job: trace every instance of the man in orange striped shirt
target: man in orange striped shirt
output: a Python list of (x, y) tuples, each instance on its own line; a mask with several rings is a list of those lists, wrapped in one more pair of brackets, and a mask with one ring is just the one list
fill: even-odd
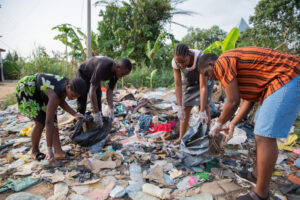
[[(269, 199), (268, 189), (272, 174), (277, 158), (278, 151), (277, 147), (276, 138), (286, 138), (291, 127), (295, 121), (300, 110), (300, 58), (273, 50), (264, 48), (254, 47), (242, 47), (225, 52), (219, 57), (214, 54), (206, 54), (201, 57), (197, 64), (200, 72), (211, 79), (220, 80), (225, 90), (227, 100), (225, 103), (223, 112), (212, 127), (210, 133), (211, 136), (216, 136), (223, 128), (227, 142), (232, 136), (234, 128), (250, 111), (254, 103), (259, 101), (261, 105), (260, 111), (254, 129), (257, 151), (257, 169), (252, 173), (248, 173), (246, 178), (251, 179), (256, 182), (256, 187), (252, 193), (236, 198), (240, 200), (247, 199)], [(240, 104), (240, 97), (244, 100), (237, 114), (231, 122), (225, 127), (222, 126), (233, 116)]]

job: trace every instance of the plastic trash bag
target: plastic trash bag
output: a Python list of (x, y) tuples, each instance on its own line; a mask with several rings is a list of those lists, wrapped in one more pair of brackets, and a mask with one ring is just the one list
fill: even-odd
[(196, 125), (190, 128), (183, 137), (181, 143), (179, 147), (179, 152), (178, 150), (177, 155), (181, 160), (181, 162), (185, 165), (189, 167), (197, 166), (201, 164), (205, 163), (211, 160), (213, 158), (212, 157), (209, 153), (209, 137), (205, 134), (208, 132), (208, 128), (206, 124), (202, 124), (199, 120), (196, 124)]
[(83, 123), (86, 122), (91, 122), (93, 121), (93, 117), (89, 115), (84, 119), (80, 119), (76, 122), (75, 127), (74, 133), (71, 136), (72, 141), (77, 144), (84, 147), (89, 147), (97, 143), (98, 143), (107, 138), (112, 126), (112, 121), (107, 117), (103, 117), (103, 124), (102, 128), (96, 128), (89, 130), (88, 129), (85, 133), (83, 130)]
[(10, 189), (16, 192), (22, 191), (23, 190), (38, 183), (39, 181), (39, 179), (32, 179), (31, 175), (30, 177), (29, 175), (28, 177), (16, 179), (17, 180), (11, 179), (9, 178), (6, 183), (6, 184), (0, 187), (0, 193), (4, 192)]

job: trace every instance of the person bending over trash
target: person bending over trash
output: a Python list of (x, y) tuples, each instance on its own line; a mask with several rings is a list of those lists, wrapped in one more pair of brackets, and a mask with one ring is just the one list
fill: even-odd
[(81, 114), (85, 114), (88, 93), (89, 93), (93, 111), (93, 115), (94, 121), (98, 126), (103, 127), (103, 121), (101, 111), (101, 98), (102, 94), (101, 87), (101, 81), (109, 80), (108, 87), (106, 95), (108, 104), (108, 113), (110, 118), (113, 118), (114, 113), (113, 108), (113, 90), (119, 78), (123, 77), (129, 74), (132, 68), (131, 62), (127, 59), (120, 59), (117, 63), (112, 59), (108, 57), (93, 57), (82, 63), (79, 68), (77, 72), (77, 77), (84, 79), (88, 87), (85, 93), (77, 99), (78, 110)]
[[(261, 106), (255, 126), (254, 130), (257, 152), (257, 163), (253, 173), (249, 172), (245, 172), (239, 173), (242, 177), (257, 183), (254, 191), (237, 198), (238, 200), (257, 199), (269, 199), (269, 185), (278, 154), (276, 138), (286, 138), (292, 125), (295, 121), (300, 109), (300, 58), (273, 50), (259, 47), (242, 47), (225, 52), (219, 57), (214, 54), (207, 54), (201, 57), (197, 66), (202, 74), (211, 79), (220, 80), (225, 89), (226, 99), (223, 111), (220, 116), (212, 127), (209, 134), (214, 137), (223, 129), (225, 132), (225, 141), (227, 141), (232, 137), (235, 126), (248, 114), (255, 102), (260, 102)], [(233, 116), (240, 104), (240, 97), (244, 100), (237, 114), (229, 124), (223, 127), (226, 122)]]
[(75, 78), (70, 80), (65, 77), (58, 75), (39, 73), (21, 78), (16, 87), (16, 95), (19, 112), (31, 119), (35, 121), (35, 125), (32, 131), (31, 137), (32, 147), (32, 157), (37, 160), (41, 160), (45, 158), (45, 154), (41, 153), (39, 149), (39, 144), (42, 132), (46, 125), (46, 140), (48, 153), (50, 162), (56, 159), (65, 159), (73, 156), (71, 153), (63, 151), (60, 145), (56, 111), (59, 106), (67, 112), (74, 116), (77, 120), (84, 115), (75, 112), (66, 102), (65, 99), (67, 97), (71, 100), (75, 99), (84, 94), (87, 88), (84, 80), (80, 78)]
[(203, 54), (201, 50), (191, 50), (184, 44), (178, 44), (175, 48), (174, 52), (174, 56), (172, 60), (172, 64), (174, 75), (175, 86), (175, 90), (177, 101), (179, 108), (178, 113), (178, 117), (180, 121), (180, 134), (179, 138), (175, 142), (175, 144), (180, 144), (181, 140), (185, 133), (186, 133), (190, 117), (191, 109), (192, 111), (193, 106), (199, 106), (200, 110), (199, 115), (199, 119), (204, 123), (210, 123), (210, 114), (209, 103), (214, 85), (214, 81), (208, 80), (201, 74), (196, 66), (196, 63)]

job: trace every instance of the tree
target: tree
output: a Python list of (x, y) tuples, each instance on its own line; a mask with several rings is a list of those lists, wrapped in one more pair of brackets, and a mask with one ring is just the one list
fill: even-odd
[[(80, 28), (75, 27), (70, 24), (60, 24), (62, 25), (58, 25), (52, 28), (52, 30), (57, 30), (61, 33), (54, 37), (55, 40), (59, 40), (60, 41), (64, 44), (66, 45), (66, 54), (69, 54), (73, 57), (78, 60), (85, 58), (86, 56), (84, 52), (84, 48), (81, 42), (83, 40), (77, 35), (86, 36), (81, 32)], [(71, 52), (69, 53), (67, 51), (67, 47), (69, 47), (71, 48)], [(66, 55), (67, 58), (68, 55)]]
[(147, 42), (150, 41), (150, 45), (153, 46), (156, 40), (161, 33), (165, 31), (164, 27), (167, 23), (171, 23), (172, 16), (176, 14), (186, 14), (189, 12), (183, 11), (179, 11), (175, 9), (175, 5), (184, 1), (185, 0), (137, 0), (119, 1), (116, 0), (112, 1), (99, 1), (97, 5), (106, 3), (105, 10), (101, 10), (99, 14), (103, 19), (99, 22), (98, 31), (99, 31), (98, 44), (99, 51), (103, 54), (114, 58), (120, 55), (124, 51), (128, 49), (135, 48), (131, 55), (131, 58), (137, 61), (148, 59), (145, 52)]
[(11, 52), (9, 51), (6, 55), (5, 59), (3, 61), (3, 72), (6, 80), (7, 79), (18, 79), (20, 76), (20, 68), (21, 68), (19, 64), (18, 63), (19, 57), (16, 51)]
[(226, 32), (218, 27), (216, 24), (209, 29), (191, 28), (188, 29), (188, 34), (185, 36), (184, 37), (181, 42), (187, 45), (191, 48), (200, 49), (204, 50), (206, 48), (211, 44), (216, 41), (221, 41), (225, 38), (226, 34)]
[(249, 21), (253, 26), (253, 28), (248, 29), (243, 33), (241, 35), (239, 43), (239, 46), (250, 46), (252, 45), (265, 47), (272, 48), (272, 49), (276, 48), (289, 53), (300, 54), (300, 2), (296, 0), (261, 0), (255, 8), (255, 12), (254, 16), (251, 16)]

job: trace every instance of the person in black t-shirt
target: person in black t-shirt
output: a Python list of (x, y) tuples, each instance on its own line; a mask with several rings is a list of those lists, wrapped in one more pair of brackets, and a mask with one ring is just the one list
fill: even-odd
[(117, 63), (112, 59), (108, 57), (92, 57), (86, 61), (81, 64), (77, 72), (77, 76), (85, 80), (88, 87), (85, 95), (80, 96), (77, 100), (78, 108), (78, 112), (84, 114), (86, 110), (87, 101), (87, 97), (88, 93), (89, 93), (93, 111), (93, 115), (95, 123), (102, 128), (103, 123), (101, 111), (102, 111), (101, 104), (101, 98), (102, 94), (101, 89), (101, 81), (109, 80), (107, 91), (107, 97), (109, 117), (113, 119), (113, 90), (119, 78), (120, 78), (129, 74), (132, 68), (131, 62), (127, 59), (120, 59)]

